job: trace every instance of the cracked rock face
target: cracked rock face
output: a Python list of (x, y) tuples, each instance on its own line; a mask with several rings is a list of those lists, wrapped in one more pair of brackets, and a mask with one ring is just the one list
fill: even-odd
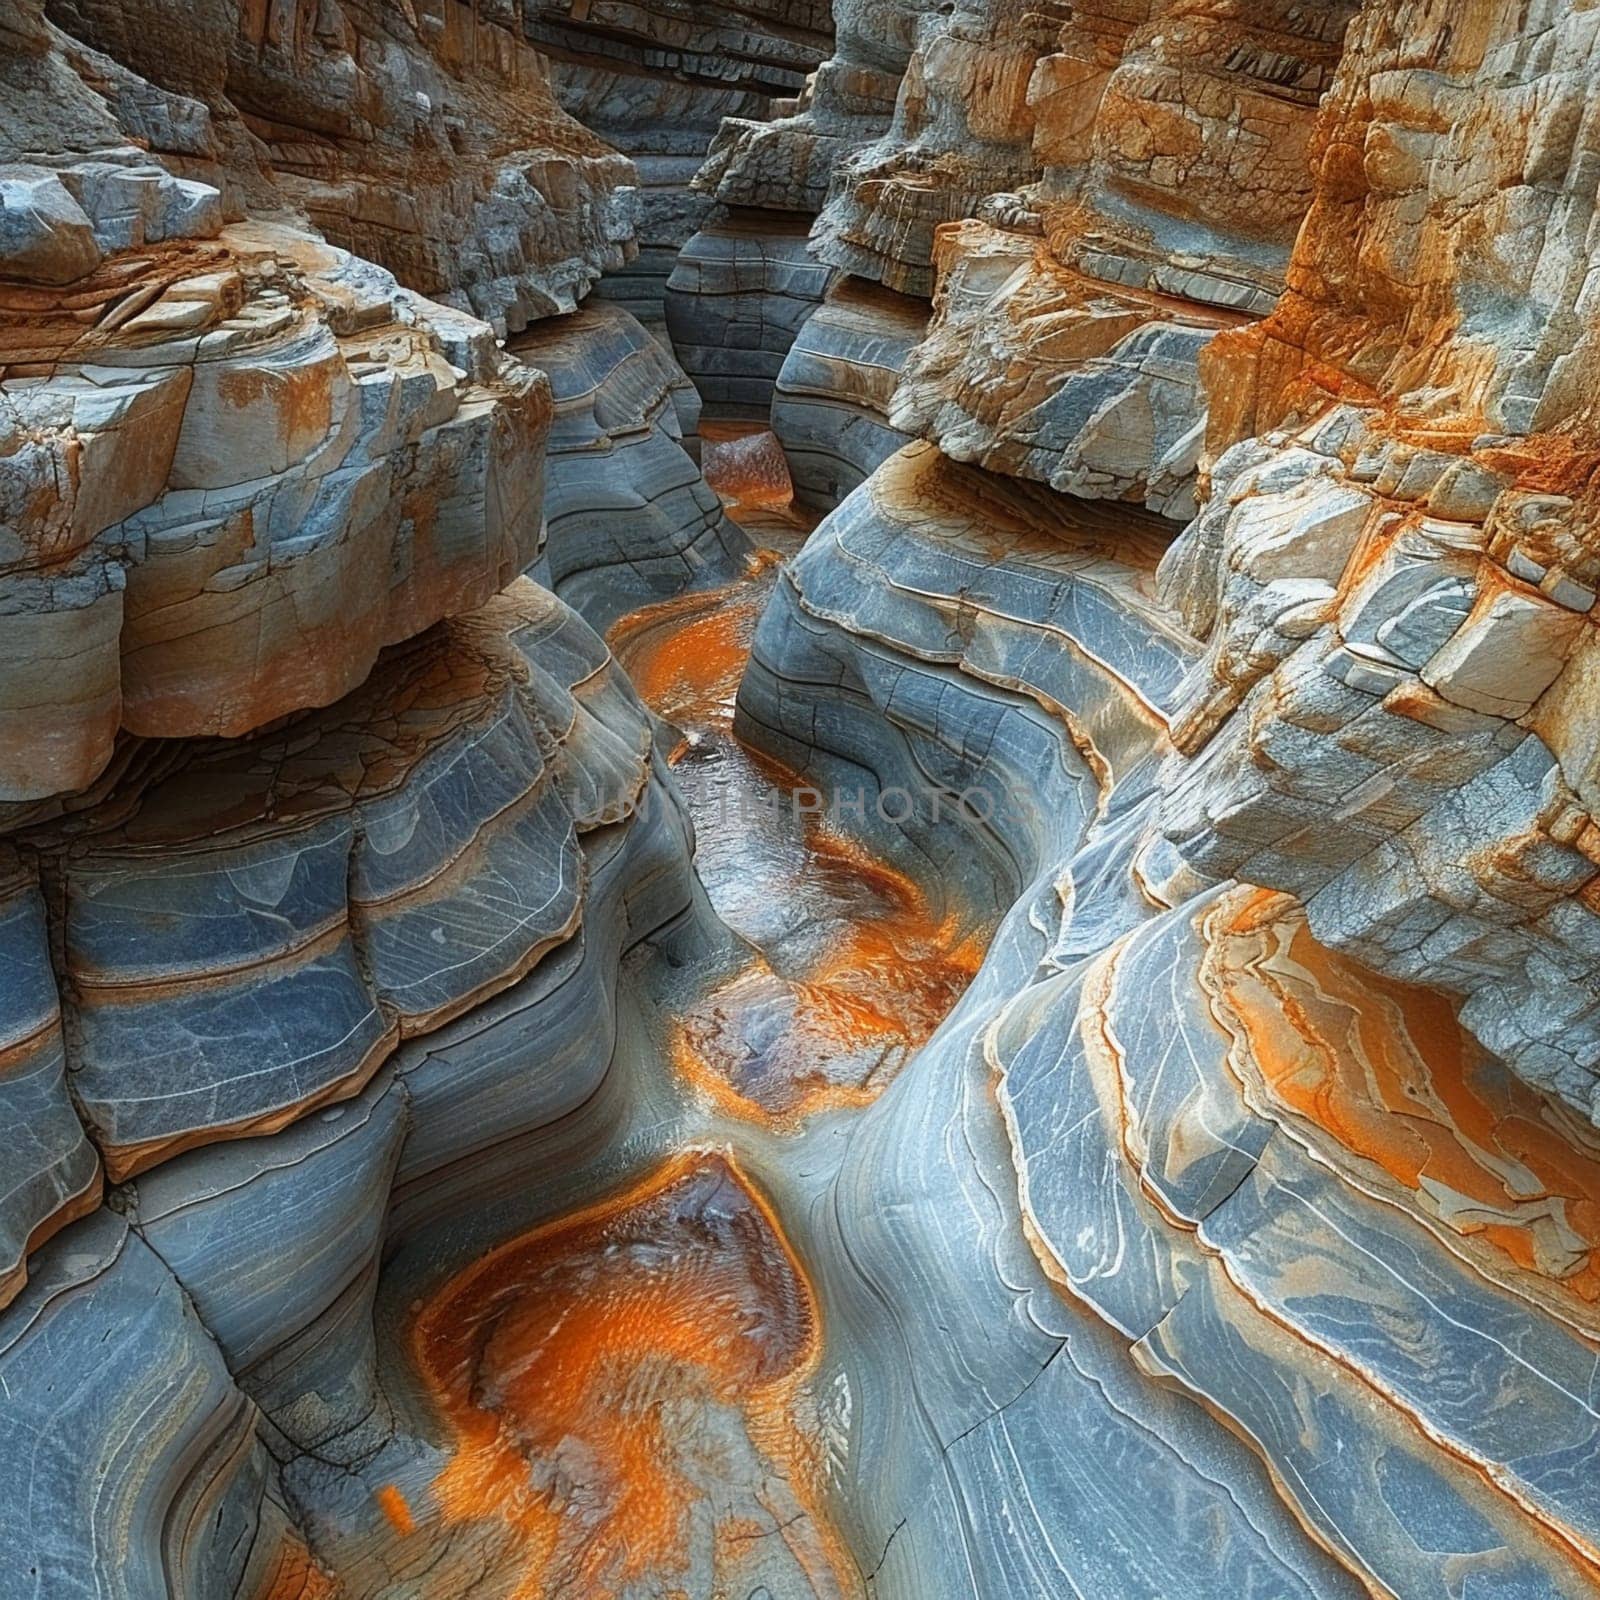
[[(197, 13), (177, 49), (169, 46), (163, 5), (51, 0), (50, 15), (71, 35), (70, 53), (89, 45), (146, 80), (143, 95), (181, 97), (210, 122), (209, 154), (221, 164), (228, 188), (256, 210), (273, 201), (303, 212), (330, 242), (386, 267), (408, 287), (489, 322), (500, 332), (572, 307), (604, 269), (622, 265), (631, 241), (634, 174), (630, 163), (559, 109), (548, 68), (514, 6), (468, 8), (443, 0), (412, 7), (346, 0), (220, 6)], [(140, 130), (157, 153), (169, 149), (161, 130)], [(193, 159), (181, 140), (174, 153)]]
[(2, 1600), (510, 1600), (515, 1597), (981, 1600), (1577, 1597), (1599, 1591), (1600, 825), (1596, 821), (1592, 68), (1600, 11), (1577, 3), (1175, 0), (727, 6), (337, 1), (223, 5), (0, 0), (0, 1485)]
[(6, 525), (0, 799), (22, 802), (84, 787), (107, 767), (119, 728), (146, 736), (237, 735), (288, 713), (334, 700), (365, 678), (383, 645), (413, 635), (449, 612), (482, 603), (530, 561), (539, 547), (540, 446), (551, 415), (546, 384), (496, 352), (489, 329), (402, 292), (387, 273), (295, 232), (252, 224), (229, 228), (200, 248), (130, 253), (67, 291), (13, 290), (9, 340), (16, 363), (0, 397)]

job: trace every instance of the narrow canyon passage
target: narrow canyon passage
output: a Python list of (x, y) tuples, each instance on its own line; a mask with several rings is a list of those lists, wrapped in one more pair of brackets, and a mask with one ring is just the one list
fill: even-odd
[(960, 904), (877, 855), (872, 838), (848, 826), (877, 796), (824, 792), (735, 733), (735, 702), (758, 623), (780, 573), (818, 518), (794, 507), (782, 453), (770, 432), (745, 425), (707, 430), (707, 477), (758, 545), (741, 579), (642, 607), (611, 624), (607, 643), (658, 719), (657, 744), (695, 830), (695, 866), (717, 929), (651, 1008), (661, 1017), (637, 1065), (644, 1101), (669, 1108), (641, 1168), (623, 1127), (600, 1154), (602, 1171), (637, 1169), (622, 1186), (500, 1242), (475, 1260), (482, 1220), (464, 1246), (447, 1224), (421, 1247), (433, 1258), (467, 1262), (404, 1312), (402, 1368), (387, 1368), (391, 1389), (420, 1379), (420, 1399), (445, 1426), (446, 1463), (420, 1495), (386, 1483), (377, 1493), (386, 1519), (338, 1574), (352, 1592), (386, 1593), (384, 1573), (409, 1571), (415, 1546), (466, 1530), (496, 1592), (529, 1599), (571, 1593), (607, 1600), (674, 1593), (845, 1596), (861, 1592), (861, 1569), (830, 1520), (826, 1435), (811, 1390), (826, 1337), (820, 1305), (762, 1182), (781, 1173), (798, 1139), (815, 1194), (848, 1132), (803, 1138), (811, 1118), (857, 1112), (875, 1100), (931, 1034), (976, 973), (997, 911)]
[(1600, 1595), (1600, 622), (1599, 5), (1589, 0), (597, 0), (0, 0), (0, 1600), (1593, 1600)]

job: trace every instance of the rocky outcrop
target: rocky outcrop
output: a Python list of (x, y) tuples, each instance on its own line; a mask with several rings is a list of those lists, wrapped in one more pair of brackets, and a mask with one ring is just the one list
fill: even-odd
[(933, 230), (942, 221), (973, 214), (984, 196), (1017, 188), (1032, 175), (1033, 116), (1026, 93), (1034, 65), (1053, 38), (1060, 14), (997, 3), (959, 8), (923, 19), (899, 91), (892, 125), (880, 140), (846, 157), (834, 174), (827, 204), (817, 219), (818, 256), (847, 271), (905, 293), (928, 295), (932, 288), (931, 258)]
[(549, 320), (511, 343), (512, 352), (548, 376), (556, 404), (547, 446), (545, 546), (536, 574), (597, 628), (605, 628), (627, 610), (689, 589), (727, 581), (740, 571), (751, 547), (745, 535), (729, 520), (686, 446), (698, 447), (699, 398), (689, 379), (645, 328), (620, 306), (596, 304), (566, 318)]
[[(1329, 80), (1352, 7), (1343, 3), (1252, 10), (1187, 2), (1140, 8), (1074, 6), (1051, 51), (1040, 55), (1025, 93), (1031, 162), (1021, 195), (996, 194), (947, 214), (983, 218), (905, 237), (888, 266), (853, 258), (853, 269), (925, 289), (938, 274), (931, 336), (912, 360), (895, 404), (895, 424), (964, 460), (1043, 481), (1073, 494), (1133, 500), (1181, 521), (1195, 514), (1207, 403), (1197, 366), (1213, 338), (1270, 309), (1282, 284), (1294, 231), (1312, 198), (1308, 151), (1317, 99)], [(936, 211), (951, 179), (937, 162), (923, 203)], [(862, 199), (849, 211), (860, 233), (887, 201)], [(917, 143), (900, 156), (889, 142), (886, 158), (920, 172)], [(989, 104), (981, 82), (956, 98)]]
[(42, 375), (9, 380), (0, 399), (10, 444), (3, 463), (9, 519), (5, 573), (0, 799), (16, 803), (90, 784), (110, 761), (119, 728), (145, 736), (239, 735), (290, 712), (334, 701), (365, 678), (382, 647), (489, 598), (538, 551), (539, 448), (551, 415), (547, 388), (537, 375), (498, 356), (487, 328), (407, 295), (387, 274), (311, 238), (263, 225), (239, 225), (202, 250), (132, 258), (66, 295), (31, 292), (37, 315), (12, 326), (12, 354)]
[(678, 361), (695, 384), (711, 417), (764, 418), (770, 409), (777, 377), (799, 329), (822, 300), (832, 274), (808, 253), (805, 220), (754, 211), (728, 216), (698, 231), (677, 256), (665, 295), (666, 326)]
[(86, 44), (210, 118), (213, 152), (234, 188), (257, 210), (274, 202), (302, 211), (330, 242), (387, 268), (407, 287), (489, 321), (502, 334), (540, 316), (571, 309), (605, 268), (622, 265), (630, 243), (633, 211), (632, 166), (560, 109), (550, 85), (548, 63), (531, 43), (514, 7), (463, 7), (449, 0), (398, 8), (364, 0), (219, 7), (197, 15), (180, 48), (171, 48), (162, 5), (50, 0), (50, 14), (71, 35), (70, 51)]
[(929, 336), (910, 356), (888, 412), (893, 423), (908, 434), (933, 439), (951, 458), (1038, 480), (1083, 497), (1131, 500), (1180, 521), (1195, 514), (1206, 406), (1198, 374), (1199, 355), (1220, 330), (1236, 327), (1239, 318), (1209, 306), (1095, 282), (1061, 264), (1040, 239), (972, 221), (944, 229), (934, 250), (941, 280)]
[(846, 277), (834, 285), (823, 304), (803, 323), (778, 375), (771, 412), (771, 423), (787, 457), (797, 497), (808, 504), (830, 510), (908, 440), (890, 421), (889, 414), (907, 358), (926, 331), (927, 313), (921, 303)]
[[(1585, 388), (1586, 339), (1574, 333), (1586, 270), (1576, 231), (1591, 208), (1576, 142), (1541, 143), (1524, 123), (1523, 106), (1541, 94), (1576, 106), (1584, 93), (1571, 74), (1590, 37), (1583, 18), (1552, 19), (1536, 50), (1513, 16), (1497, 13), (1467, 39), (1407, 15), (1359, 19), (1324, 114), (1321, 179), (1281, 305), (1267, 321), (1219, 340), (1204, 360), (1212, 392), (1213, 497), (1169, 562), (1168, 589), (1212, 648), (1195, 677), (1168, 771), (1163, 827), (1195, 868), (1295, 892), (1322, 940), (1386, 972), (1460, 996), (1462, 1021), (1514, 1071), (1590, 1112), (1596, 1063), (1585, 899), (1592, 880), (1588, 720), (1580, 709), (1595, 582), (1585, 487), (1593, 465)], [(1463, 239), (1501, 236), (1514, 206), (1551, 219), (1536, 249), (1487, 252), (1480, 285), (1464, 266)], [(1420, 51), (1437, 72), (1417, 101), (1385, 98), (1386, 73)], [(1441, 132), (1431, 108), (1473, 100), (1479, 110), (1458, 128)], [(1369, 153), (1359, 171), (1340, 166), (1338, 152), (1353, 140)]]
[(914, 4), (868, 5), (843, 0), (834, 7), (834, 52), (817, 69), (786, 114), (767, 121), (730, 115), (722, 121), (693, 187), (724, 205), (815, 214), (825, 201), (834, 168), (848, 154), (886, 131), (892, 116), (900, 77), (909, 61), (920, 7)]
[(764, 1), (757, 5), (705, 7), (548, 5), (528, 12), (528, 34), (554, 57), (556, 87), (563, 106), (635, 161), (640, 186), (636, 260), (609, 275), (599, 291), (651, 324), (659, 320), (663, 293), (677, 253), (714, 212), (695, 175), (724, 118), (760, 128), (798, 94), (826, 53), (832, 27), (825, 4)]

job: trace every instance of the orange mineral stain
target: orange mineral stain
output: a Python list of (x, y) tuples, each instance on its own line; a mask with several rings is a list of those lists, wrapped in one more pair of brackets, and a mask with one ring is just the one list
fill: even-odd
[(281, 1542), (263, 1582), (254, 1592), (252, 1600), (332, 1600), (340, 1591), (334, 1579), (318, 1565), (299, 1535), (291, 1534)]
[(417, 1317), (412, 1340), (416, 1365), (455, 1436), (456, 1456), (434, 1483), (434, 1495), (449, 1522), (501, 1519), (515, 1532), (516, 1596), (577, 1595), (603, 1600), (639, 1583), (670, 1594), (693, 1547), (715, 1549), (718, 1591), (738, 1578), (738, 1551), (751, 1530), (782, 1539), (816, 1595), (840, 1593), (845, 1564), (816, 1509), (817, 1455), (796, 1414), (820, 1347), (813, 1294), (767, 1203), (726, 1157), (691, 1150), (669, 1161), (623, 1193), (505, 1244), (448, 1282)]
[(614, 624), (607, 641), (626, 666), (639, 695), (655, 713), (671, 723), (731, 730), (734, 702), (768, 586), (749, 582), (709, 594), (691, 593), (640, 610)]
[(415, 1523), (408, 1502), (396, 1484), (386, 1484), (377, 1491), (376, 1499), (386, 1519), (396, 1532), (407, 1537), (415, 1531)]
[[(734, 732), (734, 705), (760, 615), (776, 573), (776, 558), (769, 551), (746, 580), (713, 592), (683, 596), (636, 611), (613, 626), (609, 641), (648, 705), (682, 733), (671, 756), (696, 826), (700, 871), (720, 916), (755, 948), (746, 967), (695, 1005), (673, 1031), (672, 1054), (679, 1071), (710, 1102), (728, 1114), (789, 1129), (817, 1111), (870, 1104), (933, 1031), (974, 977), (986, 947), (987, 930), (952, 908), (936, 907), (913, 881), (829, 826), (825, 813), (796, 807), (794, 796), (808, 787), (801, 775), (742, 743)], [(829, 929), (825, 952), (798, 968), (770, 958), (764, 942), (765, 912), (776, 902)], [(765, 806), (765, 831), (739, 811), (748, 799)]]
[(1446, 997), (1383, 978), (1317, 943), (1297, 905), (1280, 895), (1252, 889), (1228, 897), (1209, 916), (1206, 981), (1221, 1019), (1236, 1041), (1233, 1059), (1248, 1087), (1255, 1078), (1270, 1105), (1358, 1176), (1402, 1189), (1408, 1204), (1456, 1238), (1487, 1272), (1561, 1304), (1574, 1320), (1593, 1329), (1600, 1288), (1600, 1134), (1504, 1071), (1460, 1026)]
[(883, 909), (845, 925), (831, 952), (804, 977), (785, 979), (760, 958), (691, 1009), (677, 1030), (673, 1054), (680, 1071), (718, 1106), (735, 1115), (788, 1128), (821, 1109), (859, 1107), (871, 1102), (931, 1034), (976, 974), (986, 941), (952, 912), (936, 919), (914, 884), (880, 863), (852, 862), (846, 847), (822, 834), (813, 844), (818, 854), (859, 875), (863, 901), (870, 894)]

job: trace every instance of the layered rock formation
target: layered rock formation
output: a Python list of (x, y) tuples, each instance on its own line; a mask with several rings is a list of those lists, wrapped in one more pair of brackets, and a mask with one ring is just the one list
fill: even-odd
[(729, 580), (741, 570), (750, 552), (749, 541), (725, 514), (698, 466), (699, 395), (682, 370), (634, 317), (619, 306), (596, 303), (566, 318), (548, 320), (510, 345), (516, 355), (548, 376), (555, 400), (554, 420), (547, 444), (546, 539), (537, 574), (598, 628), (649, 600)]
[(694, 180), (708, 146), (725, 118), (762, 128), (795, 97), (827, 53), (832, 27), (827, 7), (814, 0), (761, 0), (755, 4), (698, 6), (546, 5), (526, 9), (528, 35), (554, 58), (557, 91), (566, 109), (634, 159), (639, 175), (638, 257), (600, 290), (648, 322), (656, 322), (677, 252), (712, 215), (712, 201)]
[(840, 280), (800, 330), (778, 374), (771, 410), (771, 425), (787, 456), (798, 497), (825, 510), (837, 504), (909, 438), (888, 421), (907, 359), (927, 331), (927, 311), (919, 302), (849, 277)]
[[(91, 45), (113, 60), (90, 53), (83, 69), (91, 85), (108, 71), (119, 109), (131, 103), (140, 122), (131, 131), (157, 153), (217, 160), (231, 189), (258, 211), (275, 197), (306, 214), (329, 241), (388, 268), (410, 288), (487, 320), (501, 332), (573, 306), (605, 268), (621, 265), (632, 243), (632, 165), (559, 110), (550, 85), (548, 63), (533, 46), (516, 7), (462, 5), (452, 0), (397, 7), (358, 0), (222, 7), (195, 14), (178, 49), (171, 46), (168, 9), (157, 3), (50, 0), (50, 13), (70, 34), (69, 57)], [(143, 108), (164, 101), (158, 117)]]
[[(1571, 5), (1101, 0), (1041, 10), (841, 6), (833, 48), (815, 8), (246, 7), (203, 14), (172, 48), (153, 8), (59, 0), (0, 12), (0, 1262), (0, 1594), (193, 1597), (740, 1594), (897, 1597), (1586, 1595), (1598, 1589), (1599, 857), (1588, 669), (1600, 572), (1591, 525), (1592, 61), (1600, 13)], [(630, 279), (633, 172), (556, 100), (645, 162), (644, 267)], [(682, 241), (663, 309), (683, 370), (643, 321)]]

